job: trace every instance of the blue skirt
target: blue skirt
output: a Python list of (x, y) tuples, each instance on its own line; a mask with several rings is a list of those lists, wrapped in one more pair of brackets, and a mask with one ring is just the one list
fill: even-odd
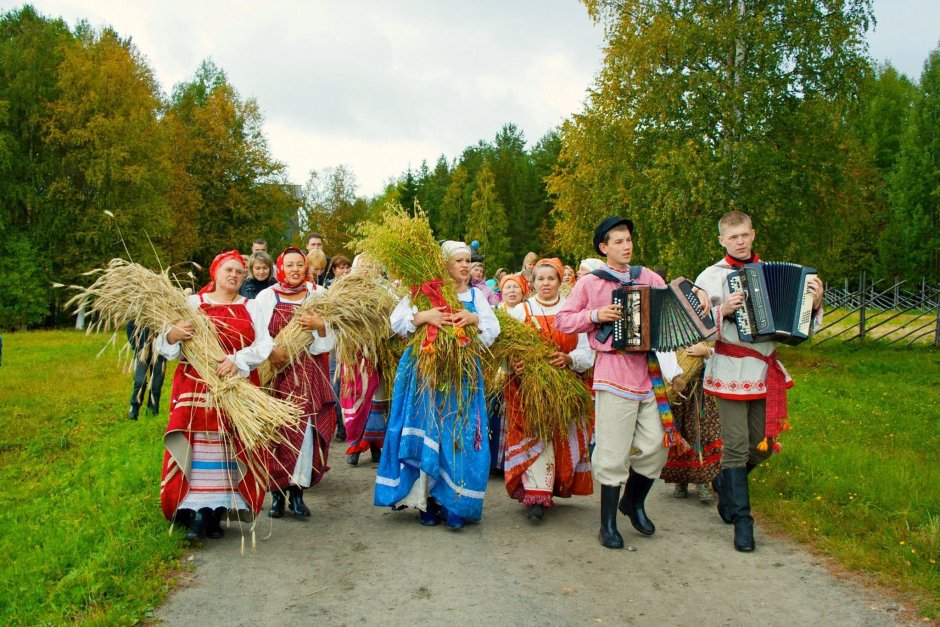
[(407, 496), (422, 471), (428, 476), (429, 495), (448, 510), (469, 521), (480, 521), (490, 465), (489, 443), (487, 435), (487, 415), (480, 364), (476, 364), (476, 391), (471, 395), (466, 388), (444, 392), (428, 389), (419, 375), (417, 364), (410, 346), (405, 352), (397, 369), (386, 436), (377, 474), (374, 504), (378, 506), (394, 506)]

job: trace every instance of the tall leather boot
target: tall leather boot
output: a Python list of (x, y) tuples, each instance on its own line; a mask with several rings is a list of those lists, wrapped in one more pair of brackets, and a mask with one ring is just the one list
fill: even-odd
[(303, 489), (298, 486), (292, 485), (288, 487), (289, 493), (288, 507), (293, 512), (295, 517), (300, 518), (307, 518), (311, 516), (311, 512), (303, 501)]
[[(717, 508), (720, 518), (727, 524), (732, 524), (733, 522), (729, 508), (729, 502), (728, 498), (724, 492), (722, 476), (719, 474), (711, 481), (712, 488), (718, 496)], [(747, 461), (745, 468), (747, 476), (757, 465)]]
[(599, 534), (599, 540), (604, 547), (612, 549), (621, 549), (625, 546), (623, 539), (617, 528), (616, 520), (617, 516), (617, 504), (620, 497), (620, 485), (611, 486), (605, 485), (601, 485), (601, 524)]
[(655, 481), (631, 470), (626, 484), (623, 498), (620, 502), (619, 509), (624, 515), (628, 516), (634, 528), (639, 532), (650, 537), (655, 533), (655, 526), (647, 516), (645, 510), (645, 500)]
[(722, 480), (728, 499), (728, 505), (734, 527), (734, 548), (741, 552), (751, 552), (755, 550), (754, 532), (753, 534), (754, 522), (751, 512), (749, 498), (748, 473), (747, 468), (730, 468), (722, 470)]
[(285, 496), (283, 492), (277, 488), (272, 491), (272, 505), (268, 513), (269, 517), (274, 518), (281, 518), (284, 516), (285, 502)]
[(206, 531), (206, 535), (210, 538), (215, 539), (220, 539), (225, 535), (221, 525), (221, 521), (227, 510), (221, 507), (215, 509), (210, 516)]
[(195, 513), (189, 527), (187, 534), (187, 540), (194, 541), (204, 537), (207, 524), (212, 515), (212, 510), (208, 508), (202, 508)]

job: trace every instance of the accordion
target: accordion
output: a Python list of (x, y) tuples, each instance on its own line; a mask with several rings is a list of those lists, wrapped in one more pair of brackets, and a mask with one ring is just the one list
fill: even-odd
[(729, 273), (727, 280), (731, 293), (745, 292), (745, 305), (735, 311), (735, 321), (740, 339), (746, 342), (774, 341), (792, 345), (798, 344), (808, 338), (812, 321), (812, 310), (813, 296), (808, 286), (810, 277), (817, 273), (814, 268), (783, 262), (760, 262), (746, 265), (740, 270)]
[(612, 324), (613, 348), (629, 352), (670, 351), (708, 339), (717, 334), (717, 327), (709, 308), (703, 316), (701, 312), (701, 302), (692, 290), (693, 284), (683, 277), (679, 277), (663, 288), (641, 285), (620, 287), (612, 292), (612, 303), (622, 305), (622, 318)]

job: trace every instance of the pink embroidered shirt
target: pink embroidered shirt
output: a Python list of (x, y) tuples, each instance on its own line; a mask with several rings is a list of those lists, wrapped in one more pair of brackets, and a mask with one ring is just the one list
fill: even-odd
[[(558, 330), (565, 333), (587, 333), (590, 346), (596, 353), (593, 383), (593, 390), (609, 392), (621, 397), (637, 400), (653, 398), (652, 384), (649, 373), (647, 353), (629, 353), (615, 352), (612, 348), (612, 337), (603, 343), (597, 341), (596, 334), (600, 326), (596, 322), (598, 309), (612, 303), (612, 292), (618, 284), (593, 275), (586, 275), (577, 281), (571, 293), (555, 316), (555, 325)], [(657, 353), (664, 380), (669, 381), (682, 373), (673, 352)], [(643, 267), (635, 283), (661, 287), (665, 285), (664, 281), (650, 269)]]

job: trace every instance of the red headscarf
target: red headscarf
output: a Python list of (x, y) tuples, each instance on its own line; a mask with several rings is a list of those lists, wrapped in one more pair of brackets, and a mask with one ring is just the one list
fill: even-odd
[(526, 278), (520, 274), (510, 274), (505, 276), (504, 276), (499, 285), (501, 292), (506, 282), (510, 281), (514, 281), (521, 287), (523, 294), (523, 299), (529, 293), (529, 284)]
[(533, 277), (536, 269), (540, 266), (549, 266), (556, 270), (560, 281), (564, 277), (563, 265), (560, 259), (556, 258), (544, 258), (537, 261), (533, 269)]
[(209, 272), (210, 276), (210, 282), (205, 286), (199, 290), (198, 294), (203, 294), (214, 291), (216, 287), (215, 282), (216, 273), (220, 267), (230, 260), (237, 260), (241, 265), (243, 270), (247, 270), (247, 266), (241, 253), (237, 250), (231, 250), (219, 254), (214, 258), (210, 266)]
[[(278, 257), (275, 264), (275, 278), (278, 283), (274, 287), (275, 291), (282, 294), (295, 294), (307, 289), (305, 283), (306, 279), (307, 257), (305, 253), (298, 248), (292, 246), (285, 249)], [(304, 278), (298, 286), (292, 286), (288, 283), (284, 266), (284, 260), (287, 255), (292, 253), (300, 255), (304, 260)]]

